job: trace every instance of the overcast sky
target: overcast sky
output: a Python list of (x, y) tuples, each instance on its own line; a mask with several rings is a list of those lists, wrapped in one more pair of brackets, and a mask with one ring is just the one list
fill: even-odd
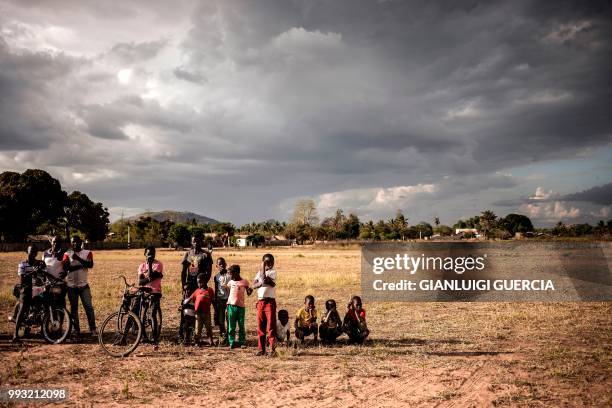
[(286, 220), (297, 197), (315, 199), (322, 217), (340, 207), (363, 218), (390, 218), (400, 208), (412, 223), (439, 216), (444, 224), (491, 209), (501, 216), (516, 211), (530, 216), (537, 225), (550, 225), (560, 220), (570, 223), (612, 218), (612, 44), (612, 14), (609, 2), (475, 1), (426, 2), (345, 0), (315, 1), (261, 0), (175, 1), (10, 1), (0, 0), (0, 170), (46, 169), (69, 190), (79, 189), (109, 207), (114, 219), (146, 210), (182, 209), (238, 224), (272, 218)]

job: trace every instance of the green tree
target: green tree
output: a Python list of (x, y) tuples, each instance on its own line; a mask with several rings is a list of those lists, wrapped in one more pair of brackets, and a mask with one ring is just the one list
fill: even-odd
[(109, 212), (100, 202), (96, 203), (91, 200), (87, 195), (78, 191), (74, 191), (67, 197), (64, 208), (67, 233), (68, 236), (71, 229), (81, 231), (89, 241), (99, 241), (104, 240), (109, 230)]
[(499, 220), (499, 227), (507, 231), (512, 235), (514, 235), (518, 232), (523, 233), (533, 231), (533, 226), (531, 221), (526, 215), (516, 214), (512, 213), (503, 218)]
[(478, 225), (479, 229), (483, 232), (486, 238), (489, 238), (491, 232), (497, 225), (497, 217), (494, 212), (490, 210), (486, 210), (481, 213)]
[(346, 239), (357, 239), (360, 234), (360, 226), (361, 226), (359, 218), (356, 214), (350, 213), (346, 219), (342, 227)]
[(59, 181), (51, 176), (46, 171), (35, 169), (29, 169), (21, 174), (14, 172), (4, 172), (0, 174), (0, 237), (6, 241), (23, 241), (28, 235), (37, 231), (38, 227), (44, 224), (51, 225), (59, 225), (64, 215), (64, 205), (66, 198), (66, 194), (61, 188)]
[(442, 236), (449, 236), (453, 235), (454, 230), (450, 227), (446, 225), (441, 225), (434, 228), (434, 233), (439, 234)]
[(168, 238), (175, 245), (183, 247), (188, 247), (190, 244), (191, 234), (190, 230), (188, 226), (184, 224), (175, 224), (170, 227)]
[(262, 245), (265, 241), (265, 237), (258, 233), (256, 233), (251, 235), (247, 236), (247, 242), (256, 247), (256, 248)]

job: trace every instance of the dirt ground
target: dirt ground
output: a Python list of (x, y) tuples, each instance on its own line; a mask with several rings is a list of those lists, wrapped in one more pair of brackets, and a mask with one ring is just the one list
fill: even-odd
[[(570, 407), (579, 406), (611, 406), (612, 304), (606, 303), (366, 303), (371, 339), (366, 346), (337, 345), (332, 348), (308, 345), (296, 349), (280, 349), (278, 358), (256, 357), (254, 297), (247, 299), (248, 349), (230, 350), (224, 347), (185, 347), (175, 343), (178, 324), (179, 284), (181, 252), (159, 251), (158, 258), (166, 265), (162, 302), (164, 321), (163, 340), (158, 350), (143, 344), (129, 358), (117, 359), (106, 356), (94, 340), (78, 344), (71, 342), (56, 346), (45, 345), (37, 334), (20, 345), (9, 344), (12, 325), (5, 320), (13, 306), (12, 287), (17, 280), (16, 269), (21, 253), (0, 253), (0, 359), (0, 387), (68, 387), (70, 396), (61, 406), (175, 406), (215, 404), (231, 407), (301, 406), (379, 407), (418, 406), (435, 407), (528, 406)], [(323, 309), (325, 299), (333, 298), (343, 306), (351, 295), (359, 292), (360, 253), (358, 249), (279, 248), (273, 250), (279, 276), (277, 294), (279, 308), (287, 308), (293, 317), (307, 293), (316, 296), (318, 309)], [(123, 284), (117, 277), (123, 273), (135, 282), (137, 265), (142, 259), (142, 250), (100, 251), (95, 253), (95, 268), (89, 273), (98, 324), (119, 306)], [(230, 251), (215, 251), (215, 256), (224, 256), (229, 264), (240, 263), (245, 278), (252, 280), (263, 250)], [(85, 315), (81, 315), (81, 325), (86, 327)]]

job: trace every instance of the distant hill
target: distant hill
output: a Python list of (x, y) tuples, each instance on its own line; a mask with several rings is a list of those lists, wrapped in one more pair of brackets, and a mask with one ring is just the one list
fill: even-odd
[(150, 217), (158, 221), (170, 220), (176, 223), (190, 223), (194, 218), (198, 224), (216, 224), (220, 222), (216, 220), (199, 214), (188, 212), (184, 212), (176, 211), (167, 210), (163, 211), (151, 212), (146, 212), (132, 216), (125, 219), (132, 221), (137, 220), (142, 217)]

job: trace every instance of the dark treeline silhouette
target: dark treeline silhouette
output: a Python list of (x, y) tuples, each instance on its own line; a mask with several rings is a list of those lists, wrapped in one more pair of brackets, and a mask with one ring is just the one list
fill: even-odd
[(106, 208), (100, 203), (93, 202), (86, 194), (76, 191), (69, 194), (62, 189), (60, 182), (45, 171), (37, 169), (29, 169), (22, 173), (7, 171), (0, 174), (0, 242), (23, 242), (31, 234), (45, 234), (49, 235), (62, 234), (68, 236), (74, 233), (78, 233), (90, 241), (104, 240), (108, 231), (109, 221), (109, 214)]
[(69, 194), (62, 190), (60, 182), (43, 170), (31, 169), (21, 173), (7, 171), (0, 174), (0, 241), (5, 242), (24, 242), (29, 235), (39, 234), (52, 235), (59, 234), (67, 236), (78, 232), (92, 242), (106, 239), (118, 242), (128, 242), (128, 231), (132, 242), (158, 243), (162, 245), (188, 246), (192, 235), (202, 235), (206, 244), (230, 246), (235, 244), (237, 236), (245, 237), (249, 244), (258, 246), (270, 240), (291, 241), (299, 244), (320, 241), (355, 240), (371, 240), (376, 241), (422, 239), (453, 236), (460, 229), (462, 238), (470, 238), (477, 235), (489, 239), (507, 239), (515, 237), (517, 233), (533, 236), (575, 237), (592, 236), (597, 238), (611, 235), (612, 229), (612, 220), (600, 221), (595, 225), (583, 224), (567, 225), (560, 222), (552, 228), (534, 228), (530, 219), (524, 215), (511, 213), (501, 218), (488, 209), (468, 219), (461, 219), (451, 226), (441, 224), (439, 217), (434, 217), (431, 223), (423, 221), (412, 224), (400, 210), (390, 219), (361, 221), (355, 213), (345, 214), (342, 209), (337, 209), (333, 215), (320, 220), (315, 202), (311, 200), (298, 200), (289, 223), (272, 220), (244, 224), (238, 228), (229, 222), (202, 224), (193, 219), (187, 223), (176, 223), (170, 220), (159, 221), (149, 216), (143, 216), (136, 220), (121, 219), (109, 226), (109, 213), (102, 203), (94, 203), (86, 194), (76, 191)]

